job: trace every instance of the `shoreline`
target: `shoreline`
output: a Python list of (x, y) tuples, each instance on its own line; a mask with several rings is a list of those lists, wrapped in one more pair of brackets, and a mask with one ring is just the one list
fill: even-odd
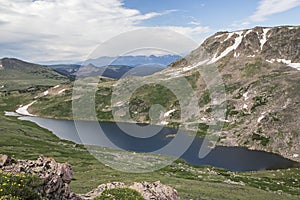
[[(295, 162), (299, 163), (299, 168), (300, 166), (300, 159), (299, 154), (290, 153), (282, 154), (283, 153), (273, 151), (269, 149), (262, 148), (258, 148), (254, 146), (253, 147), (249, 147), (242, 145), (238, 144), (228, 145), (218, 142), (214, 145), (218, 146), (227, 147), (241, 147), (249, 150), (262, 151), (275, 154)], [(37, 117), (48, 119), (61, 120), (74, 121), (74, 119), (70, 117), (63, 118), (52, 116), (41, 116), (29, 113), (28, 110), (30, 106), (34, 104), (37, 100), (34, 101), (24, 106), (19, 107), (15, 112), (16, 113), (22, 115), (20, 116)], [(151, 125), (169, 128), (177, 130), (188, 131), (192, 131), (182, 128), (183, 127), (177, 128), (171, 126), (168, 126), (168, 124), (151, 124), (151, 122), (145, 122), (141, 123), (136, 123), (138, 124), (142, 124)], [(132, 124), (132, 121), (115, 121), (112, 119), (101, 120), (97, 119), (98, 122), (123, 123), (127, 123)], [(95, 121), (96, 120), (82, 119), (76, 119), (79, 121), (87, 121), (87, 122), (91, 121)], [(198, 137), (198, 136), (195, 135), (195, 137)], [(201, 138), (206, 138), (204, 137), (200, 137)], [(4, 111), (7, 112), (9, 111)]]
[[(262, 149), (260, 149), (248, 148), (244, 146), (234, 145), (222, 145), (216, 144), (216, 146), (221, 147), (226, 147), (235, 148), (233, 147), (239, 148), (243, 148), (250, 151), (255, 151), (265, 153), (270, 153), (281, 157), (290, 161), (294, 163), (292, 167), (290, 168), (298, 168), (300, 167), (300, 163), (296, 160), (291, 159), (288, 157), (282, 155), (276, 152), (267, 151)], [(84, 144), (72, 141), (68, 139), (61, 138), (55, 134), (52, 130), (50, 130), (46, 127), (41, 126), (37, 123), (33, 121), (30, 122), (32, 122), (36, 124), (36, 125), (40, 127), (48, 130), (53, 134), (63, 140), (67, 140), (75, 143), (76, 144), (83, 145), (87, 145), (89, 144)], [(52, 119), (54, 118), (46, 118), (37, 116), (28, 116), (26, 117), (31, 117), (35, 118), (35, 117), (39, 118), (50, 119), (54, 120)], [(99, 121), (98, 122), (111, 123), (115, 123), (117, 122), (109, 121)], [(54, 119), (55, 120), (64, 120), (62, 119)], [(122, 123), (129, 123), (127, 122), (119, 122)], [(69, 121), (74, 121), (72, 120), (66, 120)], [(24, 120), (27, 121), (31, 121), (29, 120)], [(167, 138), (169, 138), (168, 136), (167, 134)], [(25, 116), (20, 116), (23, 117)], [(84, 120), (87, 121), (89, 120)], [(153, 124), (148, 124), (151, 125)], [(170, 127), (165, 127), (168, 128)], [(131, 124), (130, 122), (129, 124)], [(101, 147), (100, 145), (99, 147)]]

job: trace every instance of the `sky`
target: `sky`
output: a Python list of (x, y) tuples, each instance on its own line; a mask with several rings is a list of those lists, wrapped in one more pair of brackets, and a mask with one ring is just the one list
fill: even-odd
[[(262, 26), (299, 25), (300, 13), (300, 0), (245, 0), (241, 1), (231, 0), (117, 0), (0, 0), (0, 57), (14, 57), (33, 62), (43, 63), (52, 62), (70, 63), (84, 60), (97, 46), (102, 44), (121, 34), (131, 31), (148, 28), (157, 28), (151, 30), (161, 33), (161, 38), (167, 38), (169, 35), (163, 35), (164, 31), (159, 32), (160, 28), (171, 30), (190, 38), (200, 45), (204, 39), (218, 31), (230, 31)], [(180, 46), (180, 41), (175, 37), (169, 37), (170, 42)], [(145, 38), (151, 35), (145, 34)], [(107, 56), (114, 56), (107, 53)]]

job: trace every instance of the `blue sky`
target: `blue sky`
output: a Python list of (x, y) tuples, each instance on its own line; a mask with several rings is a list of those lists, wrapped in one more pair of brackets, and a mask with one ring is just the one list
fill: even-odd
[[(169, 13), (169, 14), (143, 21), (143, 24), (150, 26), (160, 25), (163, 26), (168, 25), (181, 26), (200, 25), (208, 26), (212, 26), (216, 28), (222, 28), (225, 24), (229, 25), (235, 20), (244, 18), (252, 14), (256, 7), (256, 5), (250, 1), (243, 1), (229, 0), (222, 4), (217, 0), (204, 1), (188, 0), (183, 1), (181, 0), (166, 0), (162, 1), (156, 0), (152, 1), (146, 0), (126, 0), (124, 2), (126, 7), (139, 9), (142, 13), (153, 12), (162, 12), (165, 10), (174, 10), (174, 12)], [(247, 10), (239, 9), (247, 6)]]
[[(265, 19), (261, 21), (257, 20), (251, 20), (249, 19), (257, 10), (263, 1), (259, 0), (242, 0), (244, 1), (230, 0), (223, 1), (217, 0), (162, 0), (125, 0), (124, 5), (129, 8), (139, 9), (141, 13), (170, 11), (170, 13), (143, 21), (141, 24), (147, 26), (198, 26), (196, 25), (208, 26), (213, 30), (217, 31), (222, 30), (233, 30), (241, 28), (250, 28), (256, 26), (264, 26), (293, 25), (299, 25), (300, 20), (300, 12), (299, 1), (291, 1), (295, 6), (289, 9), (285, 9), (284, 6), (274, 14), (267, 15)], [(272, 6), (272, 1), (269, 5)]]
[(241, 1), (233, 0), (119, 0), (91, 0), (87, 1), (79, 0), (0, 0), (0, 57), (15, 57), (35, 62), (46, 62), (50, 61), (61, 62), (74, 62), (82, 60), (100, 44), (109, 40), (113, 37), (125, 32), (148, 27), (159, 27), (172, 30), (191, 38), (200, 44), (204, 39), (218, 31), (229, 31), (260, 26), (299, 25), (300, 13), (300, 0), (245, 0)]

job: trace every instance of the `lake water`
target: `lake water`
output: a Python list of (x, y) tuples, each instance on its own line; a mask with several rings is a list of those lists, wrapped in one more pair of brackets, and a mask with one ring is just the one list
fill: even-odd
[[(82, 134), (78, 135), (76, 127), (73, 121), (63, 120), (48, 119), (36, 117), (19, 117), (19, 119), (34, 122), (40, 126), (51, 131), (60, 138), (72, 141), (79, 144), (87, 144), (113, 148), (116, 146), (125, 150), (140, 152), (158, 152), (165, 155), (172, 156), (176, 156), (174, 152), (181, 148), (180, 144), (186, 144), (191, 143), (181, 158), (190, 164), (199, 165), (209, 165), (222, 168), (233, 171), (253, 171), (269, 169), (277, 169), (293, 167), (296, 163), (278, 155), (261, 151), (254, 151), (239, 147), (226, 147), (218, 146), (211, 150), (211, 151), (208, 155), (201, 159), (199, 157), (199, 151), (204, 139), (199, 138), (193, 138), (184, 133), (176, 133), (181, 134), (180, 139), (176, 142), (173, 137), (166, 137), (177, 132), (177, 130), (169, 128), (150, 125), (146, 126), (149, 132), (161, 129), (158, 133), (148, 138), (146, 131), (136, 131), (137, 127), (135, 124), (121, 123), (122, 131), (116, 123), (108, 122), (101, 122), (97, 123), (85, 121), (78, 122), (80, 131)], [(158, 151), (170, 143), (174, 143), (173, 147), (163, 151)], [(128, 131), (132, 131), (130, 135), (127, 135)], [(102, 129), (100, 132), (99, 128), (99, 123)], [(143, 130), (144, 127), (139, 127)], [(126, 128), (126, 133), (124, 131)], [(145, 134), (144, 136), (140, 134)]]

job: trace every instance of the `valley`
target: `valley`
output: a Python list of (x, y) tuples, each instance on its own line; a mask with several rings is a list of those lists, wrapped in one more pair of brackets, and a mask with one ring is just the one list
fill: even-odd
[[(220, 32), (210, 37), (198, 48), (185, 57), (174, 62), (164, 69), (148, 76), (129, 76), (118, 80), (113, 77), (104, 77), (102, 72), (96, 76), (83, 76), (75, 80), (48, 67), (9, 58), (1, 59), (0, 78), (0, 132), (1, 138), (0, 153), (11, 155), (18, 159), (35, 159), (41, 155), (52, 157), (59, 162), (69, 162), (73, 167), (75, 173), (70, 188), (77, 193), (84, 194), (101, 184), (116, 181), (131, 183), (137, 181), (159, 181), (176, 189), (182, 199), (298, 199), (300, 195), (299, 191), (300, 169), (300, 144), (299, 103), (300, 95), (299, 46), (300, 26), (283, 26), (269, 28), (261, 27), (233, 32)], [(240, 147), (274, 153), (297, 163), (294, 168), (243, 172), (234, 172), (211, 166), (199, 166), (188, 164), (180, 159), (169, 165), (154, 172), (135, 174), (119, 171), (103, 164), (90, 154), (90, 148), (98, 153), (119, 158), (128, 167), (148, 157), (168, 161), (170, 155), (162, 155), (138, 153), (138, 160), (130, 160), (125, 152), (105, 147), (87, 146), (59, 138), (49, 131), (31, 122), (19, 120), (17, 116), (4, 116), (4, 112), (12, 112), (16, 111), (20, 114), (52, 119), (132, 123), (132, 119), (139, 123), (156, 125), (188, 131), (190, 135), (199, 138), (207, 137), (219, 147)], [(90, 69), (91, 66), (83, 66), (81, 70)], [(84, 93), (90, 89), (93, 93)], [(96, 116), (90, 116), (90, 110)], [(185, 89), (184, 84), (189, 85)]]

